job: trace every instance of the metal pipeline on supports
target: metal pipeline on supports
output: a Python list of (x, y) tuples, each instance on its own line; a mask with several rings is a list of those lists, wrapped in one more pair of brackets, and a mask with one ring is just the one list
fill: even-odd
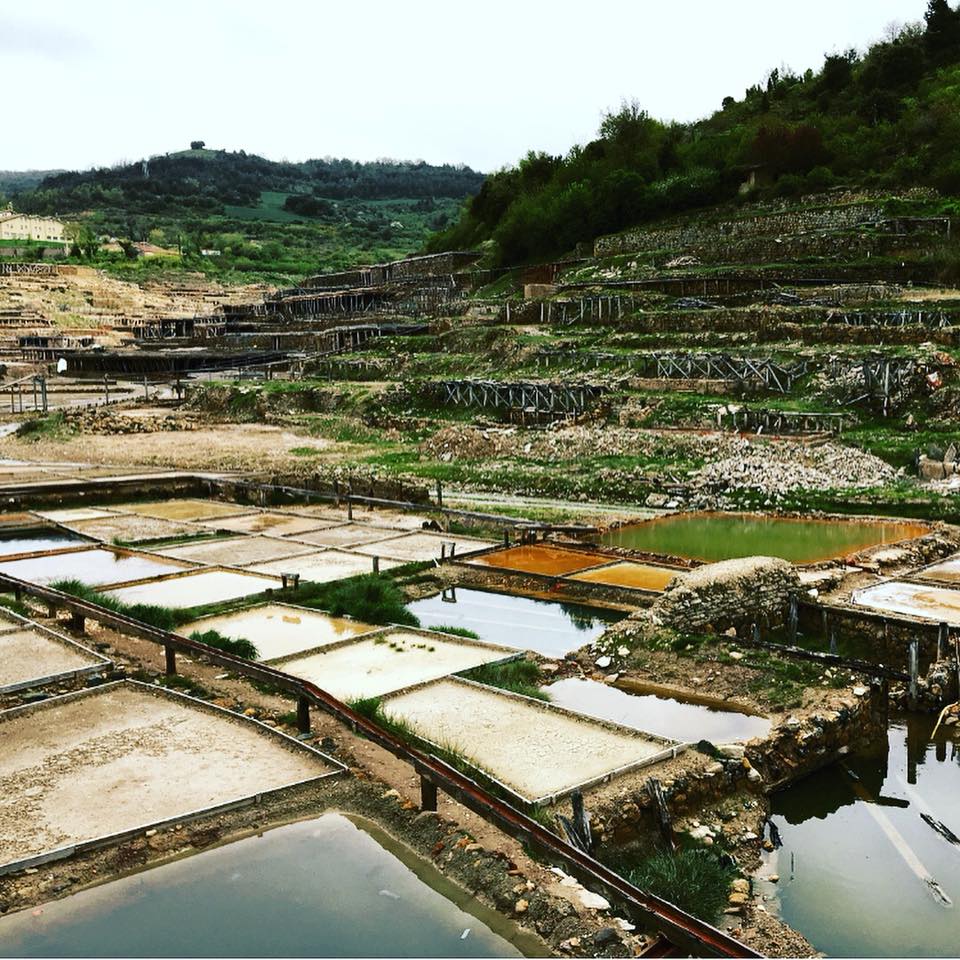
[(431, 784), (421, 794), (427, 804), (438, 789), (512, 837), (533, 846), (558, 863), (585, 886), (624, 908), (633, 920), (660, 933), (673, 944), (698, 956), (737, 957), (760, 957), (758, 953), (718, 929), (654, 895), (642, 891), (598, 861), (574, 847), (519, 810), (488, 791), (454, 767), (405, 743), (314, 684), (260, 663), (249, 661), (190, 639), (151, 626), (58, 590), (0, 573), (0, 584), (7, 590), (38, 598), (53, 610), (63, 609), (118, 631), (165, 647), (168, 670), (175, 667), (176, 652), (202, 657), (239, 675), (271, 684), (297, 698), (298, 727), (308, 727), (310, 705), (314, 705), (413, 767), (423, 783)]

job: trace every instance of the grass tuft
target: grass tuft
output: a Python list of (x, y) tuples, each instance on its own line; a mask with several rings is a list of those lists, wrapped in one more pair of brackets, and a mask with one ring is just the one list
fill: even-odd
[(204, 631), (193, 631), (190, 635), (190, 639), (221, 650), (228, 653), (250, 660), (256, 660), (260, 656), (257, 647), (250, 641), (244, 638), (232, 638), (224, 635), (215, 630), (211, 629)]
[(433, 631), (457, 636), (469, 639), (479, 640), (480, 637), (478, 633), (468, 628), (456, 626), (444, 625), (440, 625), (429, 628)]
[(622, 852), (619, 856), (606, 860), (609, 866), (640, 889), (666, 900), (698, 918), (710, 923), (716, 922), (728, 904), (729, 887), (735, 873), (732, 868), (721, 863), (715, 854), (705, 848), (695, 847), (680, 850), (673, 854), (660, 852), (637, 859)]
[(294, 599), (298, 605), (324, 610), (335, 616), (348, 616), (373, 625), (396, 624), (414, 627), (420, 627), (419, 619), (407, 609), (402, 591), (390, 578), (369, 574), (327, 583), (302, 583)]
[(465, 678), (481, 683), (540, 700), (549, 701), (551, 696), (541, 688), (544, 678), (539, 666), (535, 661), (524, 659), (517, 659), (499, 663), (484, 664), (461, 674)]
[(56, 581), (50, 584), (52, 588), (105, 608), (123, 616), (127, 616), (163, 630), (170, 631), (175, 629), (179, 621), (178, 611), (163, 606), (148, 604), (127, 604), (76, 579), (65, 579)]

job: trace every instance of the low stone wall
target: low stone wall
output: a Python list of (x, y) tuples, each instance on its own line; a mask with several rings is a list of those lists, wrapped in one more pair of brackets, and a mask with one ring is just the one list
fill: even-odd
[[(784, 717), (764, 738), (718, 747), (715, 757), (703, 752), (689, 752), (666, 765), (657, 765), (657, 773), (668, 809), (674, 818), (694, 814), (704, 806), (745, 789), (762, 796), (805, 776), (850, 752), (884, 740), (886, 717), (886, 692), (882, 685), (862, 686), (838, 693), (823, 706), (800, 715)], [(595, 791), (586, 797), (594, 831), (602, 845), (622, 845), (657, 831), (656, 813), (643, 778), (615, 797)], [(730, 836), (728, 840), (732, 845), (743, 838)]]
[(663, 595), (651, 608), (650, 617), (657, 624), (688, 632), (709, 627), (723, 629), (753, 621), (765, 621), (785, 612), (791, 597), (800, 593), (799, 578), (792, 565), (785, 560), (768, 557), (746, 557), (707, 564), (679, 576), (667, 586)]
[(612, 236), (599, 237), (594, 243), (594, 252), (596, 256), (647, 250), (670, 249), (676, 251), (724, 240), (728, 242), (742, 239), (800, 234), (813, 231), (850, 229), (863, 224), (879, 221), (883, 216), (882, 208), (872, 204), (850, 204), (816, 209), (783, 211), (738, 218), (705, 225), (695, 219), (678, 227), (662, 229), (636, 229)]

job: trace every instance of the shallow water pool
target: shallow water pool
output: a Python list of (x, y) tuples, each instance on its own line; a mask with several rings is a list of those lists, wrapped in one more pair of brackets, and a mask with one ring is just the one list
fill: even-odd
[[(922, 818), (924, 814), (960, 835), (960, 806), (955, 802), (960, 788), (960, 740), (954, 738), (949, 727), (932, 743), (929, 738), (935, 718), (916, 715), (890, 726), (887, 737), (872, 754), (856, 755), (806, 778), (772, 797), (773, 821), (783, 845), (771, 855), (759, 875), (779, 874), (778, 884), (768, 884), (771, 896), (778, 896), (782, 917), (807, 937), (816, 948), (834, 956), (955, 956), (960, 942), (960, 847), (949, 842)], [(918, 873), (930, 875), (954, 904), (947, 907)]]
[(671, 515), (606, 531), (600, 539), (603, 545), (712, 562), (733, 558), (759, 555), (779, 557), (795, 563), (811, 563), (844, 556), (874, 546), (919, 536), (927, 531), (927, 526), (909, 521), (826, 520), (778, 517), (754, 514), (688, 513)]
[(536, 954), (537, 941), (452, 886), (428, 864), (417, 861), (383, 835), (336, 813), (284, 827), (108, 883), (36, 909), (4, 917), (0, 923), (0, 956), (41, 957), (220, 957), (504, 957)]
[(629, 693), (606, 683), (569, 677), (544, 688), (557, 705), (598, 718), (677, 740), (693, 742), (705, 739), (715, 743), (724, 743), (749, 739), (766, 734), (771, 726), (767, 718), (659, 695)]
[(594, 640), (623, 615), (598, 608), (474, 589), (458, 587), (446, 593), (447, 601), (442, 594), (408, 604), (408, 608), (417, 616), (424, 628), (431, 629), (441, 626), (463, 627), (476, 632), (481, 640), (519, 649), (530, 649), (549, 657), (560, 657)]

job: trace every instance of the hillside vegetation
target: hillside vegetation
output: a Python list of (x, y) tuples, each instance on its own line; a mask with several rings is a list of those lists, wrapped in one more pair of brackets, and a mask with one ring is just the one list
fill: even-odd
[[(469, 167), (383, 160), (367, 163), (336, 159), (311, 160), (301, 163), (276, 162), (251, 154), (199, 147), (138, 162), (80, 172), (56, 172), (43, 177), (7, 174), (0, 186), (20, 211), (66, 217), (76, 222), (71, 227), (73, 256), (126, 274), (162, 270), (171, 266), (199, 269), (228, 279), (235, 272), (242, 279), (290, 280), (304, 274), (404, 256), (420, 248), (431, 233), (453, 220), (464, 198), (478, 190), (484, 177)], [(131, 242), (150, 242), (176, 255), (137, 261)], [(110, 255), (98, 252), (96, 238), (113, 235), (125, 241), (125, 253)]]
[(489, 176), (478, 194), (467, 203), (458, 223), (430, 238), (428, 250), (466, 248), (491, 240), (491, 260), (504, 265), (558, 256), (591, 242), (595, 237), (671, 214), (741, 198), (741, 187), (752, 172), (758, 181), (752, 196), (796, 196), (844, 183), (881, 188), (927, 185), (947, 196), (960, 195), (960, 13), (943, 0), (931, 0), (923, 21), (899, 29), (861, 55), (853, 50), (827, 55), (820, 70), (798, 75), (787, 69), (771, 71), (763, 84), (750, 87), (741, 101), (726, 96), (719, 111), (692, 124), (666, 123), (652, 118), (634, 102), (603, 118), (597, 139), (560, 157), (531, 152), (515, 166)]

